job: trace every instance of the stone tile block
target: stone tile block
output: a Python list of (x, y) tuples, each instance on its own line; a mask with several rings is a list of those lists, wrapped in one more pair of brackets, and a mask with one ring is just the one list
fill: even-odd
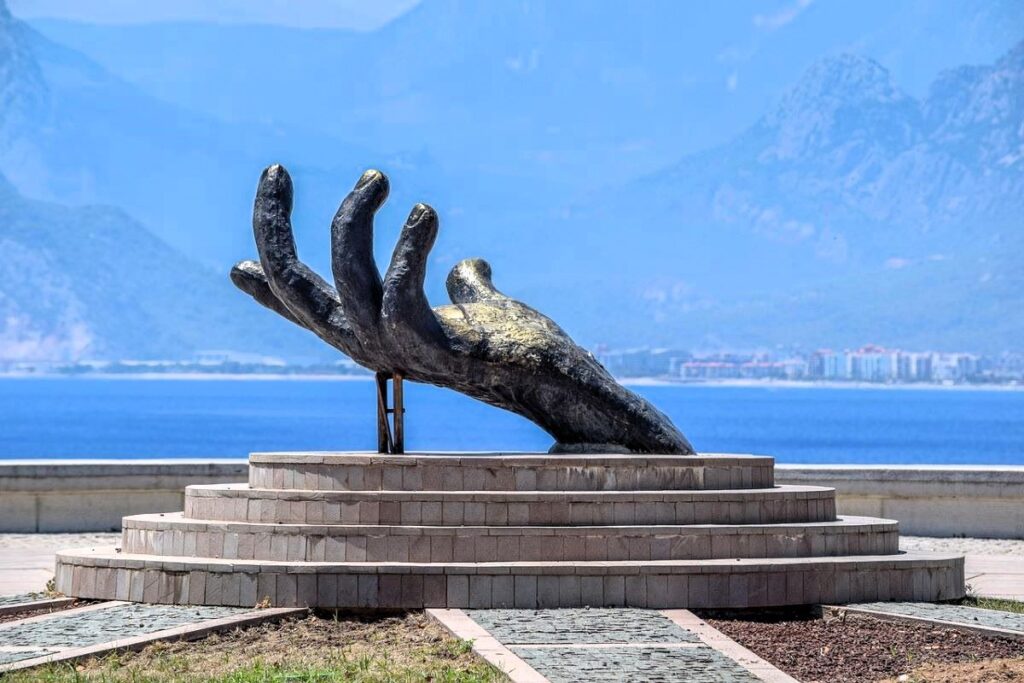
[(469, 575), (447, 575), (446, 598), (448, 609), (459, 608), (466, 608), (470, 606), (469, 591)]
[(376, 608), (380, 606), (379, 599), (379, 577), (375, 574), (359, 574), (357, 578), (357, 606), (364, 608)]
[(623, 576), (606, 576), (603, 580), (603, 606), (612, 607), (624, 607), (626, 604), (625, 589), (625, 580)]
[(384, 574), (379, 576), (379, 591), (378, 606), (381, 608), (392, 609), (402, 607), (403, 593), (402, 576), (394, 574)]
[(639, 575), (625, 576), (625, 594), (626, 606), (638, 608), (647, 608), (647, 577)]
[(425, 575), (423, 578), (423, 606), (426, 608), (442, 608), (447, 606), (447, 588), (446, 577), (443, 575)]
[(494, 608), (510, 608), (514, 606), (514, 578), (510, 575), (501, 575), (492, 577), (491, 594), (491, 606)]
[(494, 577), (487, 575), (470, 575), (469, 580), (469, 607), (485, 609), (493, 607), (492, 598), (492, 585)]

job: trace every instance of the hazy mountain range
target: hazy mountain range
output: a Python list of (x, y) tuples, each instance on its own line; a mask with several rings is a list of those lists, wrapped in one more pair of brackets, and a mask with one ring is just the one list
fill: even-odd
[[(479, 254), (493, 260), (498, 285), (550, 314), (585, 344), (710, 346), (855, 345), (868, 341), (919, 348), (1020, 350), (1024, 331), (1024, 42), (992, 64), (947, 69), (921, 95), (907, 93), (882, 64), (858, 54), (838, 53), (813, 61), (780, 97), (770, 87), (785, 69), (766, 61), (740, 107), (729, 104), (734, 68), (707, 44), (674, 42), (679, 2), (628, 13), (613, 22), (587, 2), (462, 3), (424, 2), (400, 18), (370, 33), (182, 23), (103, 27), (55, 21), (19, 22), (0, 7), (0, 169), (10, 182), (0, 190), (0, 357), (185, 357), (198, 349), (231, 348), (286, 355), (330, 354), (229, 289), (225, 272), (233, 260), (253, 255), (248, 219), (256, 176), (267, 162), (285, 161), (297, 177), (296, 225), (305, 258), (325, 269), (328, 219), (359, 170), (372, 164), (390, 173), (394, 192), (377, 231), (382, 263), (411, 202), (430, 200), (442, 213), (442, 233), (431, 260), (430, 293), (439, 302), (444, 272), (458, 259)], [(823, 51), (810, 41), (792, 65)], [(715, 90), (695, 83), (714, 71)]]
[(299, 330), (275, 324), (270, 314), (251, 307), (240, 308), (235, 290), (221, 274), (212, 272), (177, 252), (119, 209), (99, 206), (72, 207), (24, 199), (0, 176), (0, 356), (2, 360), (71, 360), (85, 358), (174, 358), (200, 350), (231, 349), (259, 353), (319, 354), (319, 350)]

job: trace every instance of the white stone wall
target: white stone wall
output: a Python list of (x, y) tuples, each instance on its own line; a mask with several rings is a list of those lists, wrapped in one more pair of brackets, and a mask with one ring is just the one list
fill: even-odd
[[(242, 482), (248, 479), (248, 465), (242, 460), (199, 461), (195, 460), (123, 461), (11, 461), (0, 463), (0, 532), (67, 532), (119, 530), (122, 515), (182, 510), (185, 485)], [(838, 492), (838, 513), (898, 519), (901, 533), (929, 536), (1024, 539), (1024, 467), (910, 466), (777, 465), (776, 484), (797, 484), (835, 487)]]
[(776, 465), (775, 483), (831, 486), (837, 489), (837, 511), (841, 514), (873, 516), (899, 520), (901, 534), (940, 537), (962, 537), (1024, 539), (1024, 467), (944, 466), (910, 466)]
[(123, 515), (175, 511), (183, 509), (184, 489), (188, 484), (241, 482), (247, 479), (248, 465), (243, 459), (210, 461), (186, 460), (123, 460), (12, 461), (0, 462), (0, 532), (63, 532), (114, 531), (120, 529)]

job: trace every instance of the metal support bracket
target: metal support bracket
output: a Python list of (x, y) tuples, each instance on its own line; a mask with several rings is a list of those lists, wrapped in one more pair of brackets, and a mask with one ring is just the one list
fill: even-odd
[[(404, 454), (404, 412), (403, 377), (401, 373), (376, 372), (378, 453)], [(393, 407), (388, 406), (388, 379), (392, 380)]]

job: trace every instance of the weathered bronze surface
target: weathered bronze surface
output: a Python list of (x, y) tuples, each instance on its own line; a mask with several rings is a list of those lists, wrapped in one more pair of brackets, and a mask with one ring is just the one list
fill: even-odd
[(312, 332), (369, 370), (450, 388), (522, 416), (541, 426), (557, 440), (551, 452), (619, 452), (689, 454), (695, 451), (670, 419), (641, 397), (621, 386), (589, 352), (579, 346), (551, 319), (494, 289), (490, 266), (480, 258), (458, 262), (447, 277), (447, 289), (453, 305), (431, 308), (423, 289), (428, 254), (436, 238), (439, 218), (431, 207), (417, 203), (404, 225), (383, 281), (372, 254), (373, 216), (388, 196), (388, 179), (379, 171), (367, 170), (341, 205), (332, 223), (332, 265), (335, 287), (330, 285), (298, 259), (290, 221), (293, 193), (291, 178), (281, 165), (267, 167), (260, 179), (253, 214), (253, 228), (260, 261), (240, 261), (230, 273), (234, 283), (258, 302)]

